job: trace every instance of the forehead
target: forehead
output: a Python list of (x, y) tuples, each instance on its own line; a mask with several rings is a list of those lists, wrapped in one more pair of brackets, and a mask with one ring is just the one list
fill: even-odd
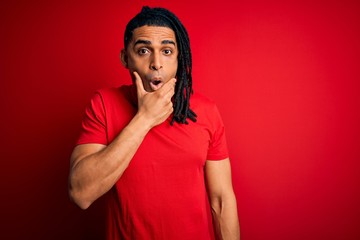
[(173, 30), (167, 27), (155, 26), (148, 26), (146, 25), (141, 27), (134, 29), (132, 38), (132, 42), (134, 42), (140, 39), (143, 39), (156, 41), (169, 40), (173, 40), (176, 44), (176, 38), (175, 34)]

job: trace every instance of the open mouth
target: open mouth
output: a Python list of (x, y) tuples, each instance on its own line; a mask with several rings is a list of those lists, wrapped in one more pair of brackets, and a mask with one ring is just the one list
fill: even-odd
[(154, 92), (155, 91), (158, 90), (163, 84), (164, 83), (160, 80), (151, 80), (150, 82), (150, 86)]
[(152, 82), (152, 84), (153, 84), (157, 86), (157, 85), (161, 83), (161, 81), (159, 80), (155, 80), (150, 82)]

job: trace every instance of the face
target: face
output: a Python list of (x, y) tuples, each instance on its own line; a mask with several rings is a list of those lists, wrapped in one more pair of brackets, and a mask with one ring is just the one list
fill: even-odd
[(140, 76), (143, 82), (144, 87), (146, 91), (151, 92), (155, 91), (161, 87), (165, 83), (176, 76), (178, 64), (178, 50), (175, 33), (172, 29), (166, 27), (150, 26), (144, 26), (137, 28), (133, 31), (133, 35), (128, 47), (121, 52), (121, 59), (123, 64), (128, 68), (133, 79), (134, 80), (133, 72), (136, 71)]

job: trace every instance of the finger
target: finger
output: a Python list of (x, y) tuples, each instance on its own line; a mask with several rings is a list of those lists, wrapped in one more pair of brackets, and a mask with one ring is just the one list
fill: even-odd
[(173, 85), (175, 87), (177, 79), (175, 78), (170, 79), (167, 83)]
[(172, 99), (175, 93), (175, 89), (173, 88), (171, 89), (167, 92), (164, 94), (164, 99), (166, 99), (170, 104), (172, 101)]
[(171, 103), (170, 101), (168, 105), (167, 103), (168, 113), (169, 116), (174, 110), (172, 101)]
[(135, 71), (133, 72), (135, 79), (135, 83), (137, 90), (137, 95), (140, 96), (144, 94), (146, 92), (144, 88), (143, 82), (141, 78), (137, 72)]
[(163, 89), (161, 90), (167, 93), (173, 91), (175, 88), (176, 80), (177, 79), (173, 78), (171, 79), (163, 85), (161, 89)]

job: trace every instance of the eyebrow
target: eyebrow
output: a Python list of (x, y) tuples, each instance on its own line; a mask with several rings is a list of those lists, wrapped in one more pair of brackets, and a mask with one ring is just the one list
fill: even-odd
[[(151, 41), (147, 40), (144, 40), (141, 39), (137, 40), (134, 44), (135, 47), (138, 43), (139, 44), (151, 45)], [(171, 44), (175, 46), (176, 46), (175, 42), (172, 40), (163, 40), (161, 43), (162, 45)]]

